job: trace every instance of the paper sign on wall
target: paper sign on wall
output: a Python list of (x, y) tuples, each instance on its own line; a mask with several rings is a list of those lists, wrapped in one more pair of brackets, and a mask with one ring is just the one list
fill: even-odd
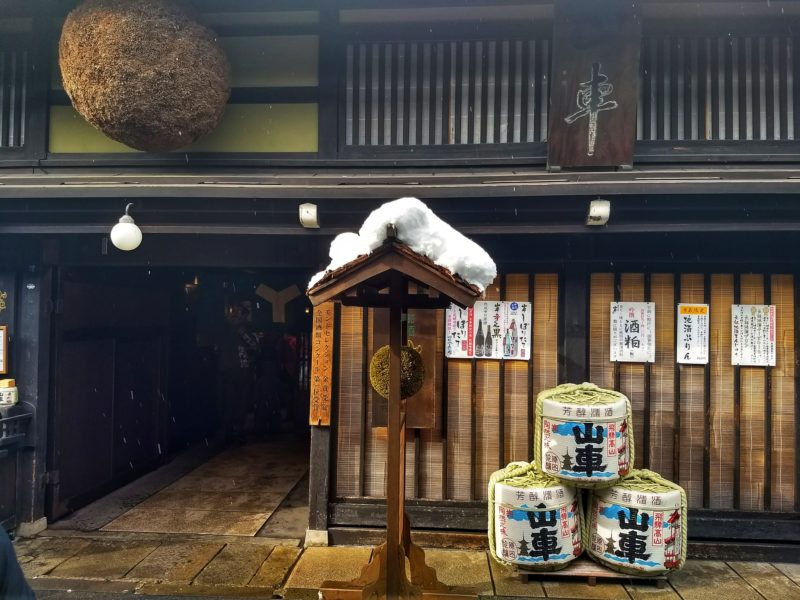
[(8, 340), (8, 331), (6, 326), (0, 326), (0, 374), (6, 374), (8, 369), (7, 370)]
[(776, 366), (776, 307), (772, 305), (732, 305), (732, 366)]
[(446, 311), (446, 330), (445, 353), (447, 358), (475, 358), (517, 360), (530, 360), (531, 316), (531, 303), (524, 302), (478, 301), (472, 308), (464, 309), (452, 304)]
[(650, 302), (611, 302), (610, 307), (610, 361), (615, 362), (655, 362), (655, 304)]
[(709, 360), (709, 304), (689, 304), (679, 303), (677, 314), (677, 345), (676, 352), (677, 362), (683, 364), (707, 364)]

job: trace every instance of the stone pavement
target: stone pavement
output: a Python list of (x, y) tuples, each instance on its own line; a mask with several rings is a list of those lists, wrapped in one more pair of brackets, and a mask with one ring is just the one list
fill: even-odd
[[(22, 567), (41, 600), (166, 600), (243, 597), (316, 600), (322, 581), (354, 579), (371, 556), (370, 547), (301, 548), (308, 517), (307, 445), (279, 441), (231, 448), (219, 453), (212, 449), (182, 456), (155, 472), (81, 510), (32, 539), (18, 540), (14, 545)], [(492, 561), (484, 551), (427, 549), (427, 559), (443, 582), (475, 597), (605, 600), (800, 600), (800, 565), (709, 561), (690, 561), (683, 570), (670, 576), (668, 588), (660, 590), (651, 584), (627, 582), (599, 582), (594, 588), (577, 579), (549, 578), (522, 584), (511, 570)]]
[[(327, 579), (346, 580), (355, 577), (372, 553), (369, 547), (300, 548), (297, 540), (260, 537), (141, 534), (101, 532), (80, 535), (49, 531), (37, 538), (17, 541), (15, 547), (24, 571), (41, 599), (93, 600), (103, 598), (174, 598), (281, 597), (290, 600), (316, 600), (320, 584)], [(650, 583), (599, 582), (594, 588), (579, 580), (549, 578), (526, 584), (519, 582), (512, 570), (495, 563), (482, 551), (427, 549), (428, 563), (436, 568), (440, 579), (458, 590), (481, 597), (614, 600), (800, 600), (800, 565), (709, 561), (690, 561), (682, 571), (670, 575), (668, 588), (660, 590)]]
[[(290, 527), (299, 519), (303, 526), (297, 537), (302, 537), (307, 521), (307, 495), (308, 447), (305, 441), (286, 440), (267, 443), (253, 443), (229, 448), (215, 455), (201, 446), (179, 457), (167, 465), (63, 519), (53, 525), (50, 529), (87, 531), (140, 532), (171, 534), (206, 534), (246, 536), (269, 535), (265, 530)], [(298, 498), (290, 497), (294, 490)]]

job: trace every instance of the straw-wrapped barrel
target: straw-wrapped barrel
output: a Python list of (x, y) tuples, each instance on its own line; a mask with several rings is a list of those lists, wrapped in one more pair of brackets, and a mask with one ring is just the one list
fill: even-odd
[(578, 487), (589, 488), (609, 486), (628, 473), (634, 460), (631, 406), (627, 397), (616, 391), (604, 389), (589, 383), (577, 384), (565, 384), (538, 394), (536, 406), (535, 449), (535, 464), (542, 472)]
[(499, 562), (536, 570), (557, 570), (565, 567), (582, 553), (582, 505), (579, 491), (537, 471), (531, 463), (516, 462), (493, 474), (489, 484), (489, 546), (492, 557)]
[(678, 485), (649, 470), (634, 470), (631, 474), (610, 488), (593, 491), (585, 520), (584, 544), (590, 556), (613, 570), (635, 575), (659, 574), (681, 568), (686, 561), (687, 537), (687, 504), (685, 491)]

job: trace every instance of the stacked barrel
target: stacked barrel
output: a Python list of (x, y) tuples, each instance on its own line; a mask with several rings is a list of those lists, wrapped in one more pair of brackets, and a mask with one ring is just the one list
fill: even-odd
[(530, 569), (553, 570), (565, 567), (585, 550), (590, 557), (614, 570), (637, 575), (658, 574), (682, 567), (686, 554), (686, 496), (682, 488), (651, 471), (632, 469), (634, 449), (630, 400), (621, 393), (585, 383), (563, 385), (542, 392), (537, 396), (534, 441), (535, 455), (533, 463), (514, 463), (492, 475), (489, 485), (489, 529), (491, 553), (496, 560)]

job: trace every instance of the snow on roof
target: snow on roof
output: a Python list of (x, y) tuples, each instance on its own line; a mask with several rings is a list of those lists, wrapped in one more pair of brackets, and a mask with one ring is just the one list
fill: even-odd
[(332, 241), (329, 254), (332, 261), (325, 270), (316, 274), (309, 283), (310, 289), (329, 272), (337, 269), (364, 255), (368, 254), (382, 245), (386, 238), (388, 225), (394, 225), (398, 240), (415, 252), (425, 256), (436, 264), (459, 276), (468, 283), (477, 286), (481, 292), (495, 279), (497, 272), (495, 263), (484, 249), (436, 216), (433, 211), (417, 198), (407, 197), (386, 203), (371, 213), (361, 227), (358, 234), (351, 232), (340, 234)]

